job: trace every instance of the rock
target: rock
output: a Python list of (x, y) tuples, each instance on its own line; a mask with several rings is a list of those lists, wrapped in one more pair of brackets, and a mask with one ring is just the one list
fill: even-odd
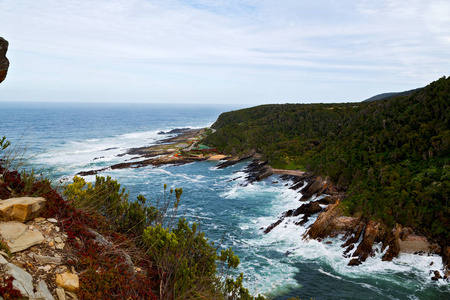
[(353, 260), (352, 258), (348, 264), (348, 266), (356, 266), (361, 264), (361, 261), (359, 259), (355, 258)]
[(68, 298), (72, 300), (76, 300), (78, 299), (77, 295), (68, 291), (65, 291), (67, 297), (68, 296), (70, 297)]
[(240, 185), (245, 186), (251, 184), (255, 182), (260, 181), (272, 175), (273, 175), (273, 171), (271, 167), (269, 166), (267, 161), (261, 161), (257, 159), (255, 159), (243, 170), (246, 174), (246, 182)]
[(56, 245), (56, 249), (61, 250), (63, 250), (65, 246), (65, 244), (63, 243), (58, 244)]
[(0, 255), (4, 257), (5, 258), (9, 258), (8, 254), (5, 252), (4, 251), (0, 251)]
[(388, 233), (383, 241), (383, 245), (382, 250), (383, 252), (386, 246), (390, 247), (389, 248), (384, 255), (383, 254), (382, 261), (390, 261), (395, 257), (397, 257), (400, 251), (399, 242), (400, 238), (400, 234), (402, 231), (401, 227), (398, 224), (392, 231)]
[(366, 226), (364, 235), (362, 240), (355, 251), (352, 256), (354, 257), (358, 257), (360, 262), (364, 262), (369, 255), (373, 255), (372, 248), (374, 242), (378, 242), (381, 240), (380, 235), (380, 224), (372, 221), (369, 221)]
[(336, 203), (325, 208), (319, 215), (317, 219), (307, 232), (305, 236), (313, 239), (322, 238), (345, 232), (345, 231), (353, 229), (356, 225), (360, 223), (360, 218), (355, 218), (342, 216), (342, 211), (339, 206), (340, 201), (337, 201)]
[(7, 244), (10, 249), (11, 253), (19, 252), (40, 243), (44, 241), (44, 237), (41, 232), (29, 230), (27, 225), (17, 222), (9, 222), (0, 224), (0, 234), (5, 240)]
[(75, 292), (79, 287), (79, 279), (77, 275), (72, 273), (64, 272), (64, 273), (56, 275), (56, 285), (65, 289), (71, 292)]
[(298, 208), (292, 213), (292, 216), (297, 216), (300, 214), (307, 214), (311, 215), (319, 212), (322, 211), (322, 208), (318, 202), (310, 202), (302, 205)]
[(301, 190), (302, 196), (300, 200), (301, 201), (306, 201), (311, 199), (314, 194), (318, 196), (326, 192), (331, 186), (331, 184), (325, 179), (319, 176), (318, 177), (312, 178), (309, 181), (305, 187)]
[(41, 264), (49, 264), (58, 265), (62, 264), (62, 259), (59, 257), (55, 257), (36, 255), (36, 253), (33, 257), (35, 261)]
[(4, 257), (0, 255), (0, 265), (3, 265), (8, 263), (8, 262)]
[(34, 288), (32, 280), (32, 276), (27, 272), (11, 263), (7, 263), (4, 267), (6, 273), (14, 278), (13, 287), (21, 292), (22, 296), (27, 297), (30, 299), (35, 299), (34, 294)]
[(336, 202), (338, 199), (337, 197), (327, 196), (321, 199), (316, 201), (317, 202), (320, 204), (328, 205), (336, 203)]
[(279, 220), (272, 224), (264, 230), (265, 235), (266, 234), (268, 233), (281, 223), (284, 220), (282, 219)]
[(19, 198), (13, 198), (4, 200), (0, 200), (0, 221), (17, 221), (23, 223), (31, 219), (38, 217), (45, 206), (46, 200), (41, 197), (36, 198), (26, 197)]
[(57, 223), (58, 221), (56, 219), (52, 218), (48, 218), (47, 221), (53, 223)]
[(435, 270), (434, 273), (435, 277), (439, 279), (440, 279), (443, 277), (439, 274), (441, 273), (437, 270)]
[(59, 299), (60, 300), (66, 300), (66, 297), (65, 292), (63, 288), (56, 288), (55, 290), (57, 295)]
[(40, 280), (38, 285), (37, 290), (35, 294), (37, 300), (56, 300), (50, 292), (46, 283), (42, 280)]
[(6, 77), (9, 66), (9, 61), (6, 56), (6, 54), (8, 47), (9, 43), (4, 38), (0, 37), (0, 83), (3, 82)]
[(63, 242), (61, 238), (61, 237), (58, 236), (54, 238), (54, 241), (57, 243), (62, 243)]
[(446, 270), (450, 270), (450, 246), (447, 246), (442, 249), (442, 261), (446, 269)]

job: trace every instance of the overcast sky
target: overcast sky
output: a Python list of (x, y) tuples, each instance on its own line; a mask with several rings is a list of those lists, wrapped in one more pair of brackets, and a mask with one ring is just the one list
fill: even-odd
[(71, 0), (0, 0), (0, 35), (10, 42), (8, 53), (10, 68), (7, 78), (0, 86), (0, 101), (57, 101), (231, 103), (250, 105), (269, 103), (351, 102), (363, 100), (378, 93), (407, 90), (423, 86), (441, 77), (450, 75), (450, 1), (446, 0), (347, 0), (218, 0), (214, 1), (202, 0), (103, 0), (79, 1)]

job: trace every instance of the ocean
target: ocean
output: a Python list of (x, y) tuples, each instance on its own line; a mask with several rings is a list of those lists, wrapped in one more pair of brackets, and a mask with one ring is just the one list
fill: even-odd
[[(164, 184), (171, 188), (184, 188), (179, 209), (190, 222), (198, 222), (208, 238), (216, 243), (221, 241), (223, 249), (231, 246), (242, 262), (237, 270), (244, 273), (246, 286), (255, 294), (260, 293), (271, 299), (286, 299), (297, 296), (304, 299), (450, 299), (450, 284), (441, 280), (437, 282), (431, 281), (430, 270), (442, 271), (443, 265), (439, 256), (423, 256), (404, 254), (390, 262), (382, 262), (380, 246), (376, 255), (357, 267), (346, 266), (349, 259), (343, 257), (339, 237), (322, 241), (306, 240), (302, 238), (308, 227), (315, 221), (313, 217), (303, 226), (294, 225), (293, 220), (286, 220), (267, 235), (261, 230), (276, 221), (282, 212), (299, 207), (301, 194), (289, 189), (290, 183), (275, 175), (259, 183), (245, 185), (242, 171), (249, 162), (242, 162), (224, 169), (216, 169), (217, 162), (206, 161), (177, 166), (149, 167), (106, 171), (98, 175), (113, 177), (128, 189), (132, 198), (142, 193), (151, 203), (161, 198)], [(25, 165), (57, 180), (70, 180), (78, 172), (101, 168), (132, 159), (131, 155), (121, 155), (131, 148), (151, 145), (167, 137), (157, 133), (177, 128), (201, 128), (212, 125), (221, 112), (242, 108), (229, 106), (145, 104), (57, 103), (22, 103), (0, 102), (0, 139), (4, 134), (16, 149), (22, 148), (27, 159)], [(86, 176), (86, 180), (93, 181), (96, 176)]]

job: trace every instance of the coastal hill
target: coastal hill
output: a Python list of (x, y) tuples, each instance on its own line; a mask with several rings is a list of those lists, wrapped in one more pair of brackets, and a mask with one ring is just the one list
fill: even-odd
[[(384, 228), (384, 237), (372, 237), (393, 249), (397, 248), (389, 244), (396, 227), (410, 228), (413, 232), (427, 237), (429, 241), (437, 243), (441, 248), (437, 252), (443, 254), (444, 262), (449, 263), (450, 219), (449, 197), (450, 193), (450, 169), (449, 165), (450, 149), (450, 78), (443, 77), (411, 95), (370, 102), (329, 104), (293, 104), (265, 105), (223, 113), (211, 127), (217, 131), (207, 137), (204, 143), (238, 157), (247, 157), (255, 153), (274, 168), (306, 171), (315, 176), (333, 184), (335, 189), (346, 194), (336, 206), (340, 215), (358, 217), (363, 224), (358, 233), (373, 227), (372, 221)], [(309, 232), (312, 237), (319, 235)]]
[(368, 102), (380, 100), (389, 99), (401, 96), (409, 96), (421, 90), (423, 88), (417, 88), (415, 89), (414, 89), (402, 92), (398, 92), (384, 93), (376, 95), (365, 100), (362, 102)]

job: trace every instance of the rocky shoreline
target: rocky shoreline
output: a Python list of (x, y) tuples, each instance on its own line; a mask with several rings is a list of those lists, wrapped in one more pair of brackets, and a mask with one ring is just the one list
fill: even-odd
[(161, 132), (158, 134), (175, 134), (177, 135), (160, 141), (155, 145), (130, 149), (119, 156), (132, 155), (134, 157), (127, 161), (113, 165), (100, 169), (83, 171), (76, 174), (82, 176), (95, 175), (104, 171), (110, 170), (130, 168), (139, 168), (149, 166), (153, 166), (157, 167), (163, 165), (180, 165), (190, 163), (197, 161), (203, 161), (208, 159), (217, 160), (224, 158), (226, 156), (218, 155), (214, 149), (199, 150), (194, 147), (200, 142), (206, 129), (196, 129), (182, 128), (180, 129), (174, 129), (168, 132)]
[[(435, 270), (432, 274), (431, 280), (450, 280), (450, 247), (446, 245), (442, 246), (429, 240), (424, 236), (410, 228), (404, 227), (398, 224), (393, 228), (389, 228), (385, 225), (370, 219), (360, 217), (350, 217), (345, 215), (340, 204), (345, 198), (345, 191), (336, 187), (326, 178), (306, 172), (283, 170), (274, 171), (266, 162), (255, 159), (245, 169), (247, 184), (264, 179), (274, 174), (282, 174), (281, 179), (292, 182), (291, 188), (301, 193), (300, 202), (305, 202), (296, 209), (288, 210), (281, 215), (278, 220), (266, 228), (262, 228), (263, 232), (267, 234), (277, 226), (281, 224), (285, 218), (297, 217), (303, 215), (301, 219), (293, 223), (300, 226), (304, 225), (312, 215), (318, 214), (317, 219), (306, 232), (302, 239), (315, 239), (321, 241), (326, 238), (340, 236), (342, 241), (343, 257), (349, 259), (348, 266), (356, 266), (362, 264), (369, 256), (373, 257), (376, 251), (375, 244), (380, 242), (382, 246), (381, 252), (385, 252), (382, 257), (382, 261), (390, 261), (402, 253), (408, 253), (420, 255), (427, 255), (436, 254), (441, 255), (446, 270)], [(315, 196), (318, 200), (310, 201)], [(321, 205), (327, 205), (324, 209)]]

